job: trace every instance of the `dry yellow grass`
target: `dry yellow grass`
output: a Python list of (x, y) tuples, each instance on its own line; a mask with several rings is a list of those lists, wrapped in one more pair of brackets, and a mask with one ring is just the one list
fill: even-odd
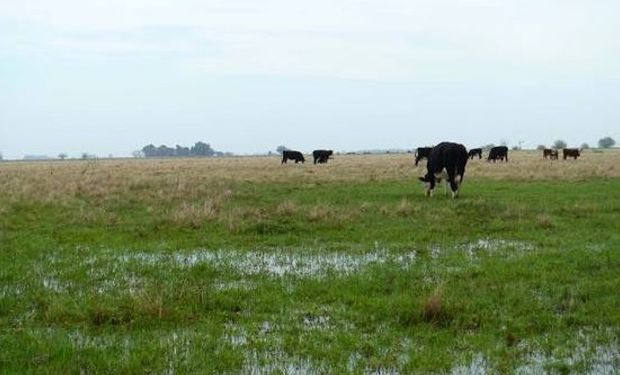
[[(424, 161), (416, 168), (413, 164), (413, 155), (409, 154), (389, 155), (337, 155), (329, 164), (281, 165), (278, 157), (189, 158), (185, 159), (134, 159), (87, 161), (9, 162), (0, 163), (0, 194), (10, 200), (33, 200), (47, 202), (58, 202), (83, 198), (92, 200), (131, 199), (147, 202), (178, 203), (177, 209), (172, 212), (173, 217), (193, 217), (192, 221), (206, 219), (218, 214), (219, 207), (234, 193), (234, 186), (240, 183), (273, 183), (293, 181), (306, 184), (320, 184), (338, 182), (355, 182), (413, 180), (425, 173)], [(543, 160), (540, 151), (528, 151), (510, 152), (510, 163), (489, 163), (484, 160), (471, 160), (468, 164), (465, 179), (524, 180), (557, 180), (576, 181), (594, 178), (620, 178), (620, 150), (607, 150), (601, 153), (589, 150), (579, 160)], [(278, 209), (283, 213), (297, 210), (294, 202), (283, 202)], [(311, 215), (318, 216), (329, 215), (318, 207)], [(408, 209), (404, 201), (399, 209), (405, 214)]]

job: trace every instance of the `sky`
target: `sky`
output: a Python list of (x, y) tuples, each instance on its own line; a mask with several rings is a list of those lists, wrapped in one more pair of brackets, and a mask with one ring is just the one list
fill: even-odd
[(190, 146), (197, 141), (207, 142), (216, 150), (245, 154), (273, 152), (279, 144), (306, 152), (319, 148), (342, 151), (397, 148), (408, 149), (449, 140), (473, 147), (500, 142), (532, 148), (562, 139), (571, 146), (596, 145), (599, 138), (610, 136), (620, 142), (620, 2), (615, 0), (345, 0), (0, 0), (0, 153), (6, 158), (21, 158), (27, 154), (55, 156), (62, 152), (76, 158), (84, 152), (101, 156), (126, 156), (148, 144)]

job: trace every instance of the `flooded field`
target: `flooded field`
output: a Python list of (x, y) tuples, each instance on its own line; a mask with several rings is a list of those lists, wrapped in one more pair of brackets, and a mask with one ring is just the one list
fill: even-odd
[(590, 171), (591, 159), (548, 162), (531, 153), (516, 154), (509, 164), (473, 163), (458, 200), (439, 195), (429, 200), (414, 180), (421, 169), (411, 167), (408, 155), (354, 156), (333, 159), (328, 166), (269, 165), (270, 158), (235, 158), (227, 160), (143, 160), (92, 164), (28, 163), (0, 164), (0, 218), (0, 369), (9, 373), (183, 373), (306, 374), (329, 373), (380, 374), (438, 373), (450, 374), (541, 373), (614, 374), (620, 369), (620, 299), (615, 291), (620, 289), (620, 202), (615, 153), (589, 155), (602, 163)]

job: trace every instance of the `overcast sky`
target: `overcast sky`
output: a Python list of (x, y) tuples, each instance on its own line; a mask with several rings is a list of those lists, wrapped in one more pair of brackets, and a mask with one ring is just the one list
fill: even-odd
[(2, 0), (0, 4), (0, 152), (7, 158), (21, 158), (25, 153), (55, 156), (62, 151), (76, 157), (83, 151), (99, 155), (125, 156), (147, 144), (190, 145), (201, 139), (218, 150), (245, 153), (267, 152), (282, 144), (306, 152), (316, 148), (351, 150), (383, 148), (411, 148), (451, 139), (472, 147), (504, 140), (513, 145), (522, 140), (527, 148), (561, 139), (576, 147), (585, 142), (595, 145), (604, 135), (620, 140), (620, 0), (312, 0)]

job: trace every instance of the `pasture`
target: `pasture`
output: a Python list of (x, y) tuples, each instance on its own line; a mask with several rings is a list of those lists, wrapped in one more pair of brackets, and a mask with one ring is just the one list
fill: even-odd
[(425, 173), (425, 160), (414, 168), (412, 155), (337, 155), (325, 165), (293, 164), (281, 165), (279, 156), (200, 159), (153, 159), (0, 163), (0, 373), (213, 373), (292, 374), (325, 373), (383, 374), (412, 373), (618, 373), (620, 367), (620, 151), (584, 152), (580, 160), (543, 160), (541, 151), (510, 152), (510, 163), (489, 163), (479, 159), (469, 160), (460, 197), (452, 201), (439, 186), (433, 198), (426, 198), (417, 178)]

